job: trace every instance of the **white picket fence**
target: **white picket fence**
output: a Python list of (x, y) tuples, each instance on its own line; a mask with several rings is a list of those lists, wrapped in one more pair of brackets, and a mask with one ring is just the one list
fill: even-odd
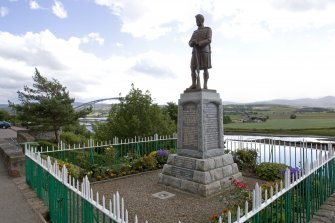
[[(106, 200), (104, 194), (101, 199), (98, 192), (94, 194), (87, 177), (84, 177), (81, 183), (68, 175), (68, 169), (64, 166), (60, 171), (56, 159), (53, 163), (48, 155), (46, 159), (42, 158), (40, 153), (35, 151), (35, 149), (27, 146), (25, 150), (26, 155), (61, 182), (68, 188), (86, 200), (102, 213), (104, 214), (114, 221), (121, 223), (129, 223), (128, 216), (128, 212), (125, 208), (125, 204), (124, 199), (120, 196), (118, 192), (112, 195), (112, 199)], [(281, 181), (279, 185), (277, 183), (274, 188), (271, 187), (270, 191), (265, 191), (265, 199), (262, 204), (262, 187), (256, 184), (253, 194), (252, 210), (248, 212), (248, 202), (245, 202), (245, 206), (243, 210), (247, 210), (242, 214), (239, 206), (237, 209), (237, 218), (236, 223), (242, 223), (250, 219), (288, 191), (331, 160), (335, 158), (333, 149), (332, 148), (332, 144), (328, 144), (328, 150), (319, 150), (310, 157), (315, 159), (311, 161), (306, 158), (303, 166), (304, 168), (302, 172), (296, 175), (294, 181), (291, 181), (291, 174), (288, 168), (285, 173), (284, 182)], [(232, 217), (230, 212), (228, 212), (228, 222), (232, 223)], [(134, 222), (138, 223), (137, 215), (135, 215)], [(222, 223), (221, 216), (218, 222)], [(257, 147), (255, 142), (255, 149), (263, 147)], [(166, 137), (166, 139), (170, 139), (174, 137)], [(149, 140), (158, 140), (153, 138)], [(100, 146), (106, 144), (101, 143)], [(244, 148), (243, 143), (241, 148)]]
[[(91, 204), (102, 213), (104, 214), (114, 221), (121, 223), (129, 223), (128, 216), (128, 212), (125, 208), (124, 199), (120, 196), (118, 192), (112, 194), (112, 199), (107, 200), (103, 194), (101, 201), (98, 192), (94, 194), (87, 176), (83, 178), (81, 183), (77, 180), (68, 175), (68, 171), (64, 164), (61, 170), (60, 170), (56, 160), (52, 163), (48, 155), (46, 160), (42, 158), (40, 153), (36, 153), (30, 149), (26, 147), (25, 155), (27, 156), (40, 166), (46, 171), (53, 176), (69, 189), (80, 196)], [(138, 223), (137, 215), (135, 215), (134, 222)]]
[(144, 137), (137, 137), (124, 139), (120, 139), (116, 137), (115, 136), (112, 140), (106, 141), (96, 141), (92, 139), (89, 140), (85, 143), (81, 144), (77, 144), (71, 145), (67, 144), (62, 141), (58, 142), (57, 148), (53, 147), (49, 147), (47, 146), (44, 151), (41, 151), (41, 153), (49, 152), (68, 151), (74, 150), (87, 149), (105, 147), (118, 145), (122, 145), (140, 143), (149, 143), (159, 141), (177, 140), (177, 134), (175, 133), (172, 135), (168, 135), (160, 136), (156, 134), (152, 136)]
[[(248, 212), (248, 201), (245, 202), (244, 213), (241, 213), (240, 207), (237, 208), (237, 220), (233, 223), (241, 223), (245, 222), (250, 219), (258, 213), (274, 202), (305, 179), (332, 160), (335, 159), (335, 154), (331, 144), (329, 142), (328, 147), (328, 153), (324, 154), (321, 150), (318, 155), (318, 158), (313, 161), (305, 161), (304, 168), (301, 172), (297, 172), (295, 176), (292, 179), (291, 176), (290, 169), (287, 168), (285, 172), (284, 181), (280, 181), (280, 184), (275, 184), (275, 188), (271, 187), (268, 195), (268, 190), (265, 190), (265, 198), (262, 204), (262, 188), (256, 182), (255, 188), (253, 191), (252, 206), (252, 210)], [(232, 218), (230, 210), (228, 213), (228, 223), (232, 223)], [(220, 215), (219, 223), (223, 222), (222, 218)]]

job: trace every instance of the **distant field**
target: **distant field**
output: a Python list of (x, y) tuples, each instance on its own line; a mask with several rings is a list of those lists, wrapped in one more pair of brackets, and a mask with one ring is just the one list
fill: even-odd
[[(233, 123), (224, 125), (225, 132), (255, 133), (276, 134), (301, 135), (312, 135), (335, 136), (335, 110), (333, 109), (320, 108), (283, 106), (281, 105), (255, 105), (249, 104), (247, 105), (226, 105), (224, 108), (224, 112), (233, 119)], [(265, 117), (269, 119), (265, 122), (259, 123), (244, 123), (240, 122), (241, 119), (245, 119), (247, 117)], [(290, 119), (291, 114), (296, 114), (297, 119)]]
[(311, 119), (270, 119), (265, 122), (261, 123), (235, 123), (225, 124), (225, 128), (232, 129), (250, 129), (248, 130), (257, 129), (255, 130), (264, 129), (284, 129), (282, 130), (291, 129), (309, 129), (330, 128), (335, 128), (335, 118), (333, 119), (325, 118), (313, 119), (309, 118)]

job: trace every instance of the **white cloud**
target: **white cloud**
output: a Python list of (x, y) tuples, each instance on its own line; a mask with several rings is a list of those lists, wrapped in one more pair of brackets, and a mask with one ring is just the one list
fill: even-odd
[(0, 17), (6, 17), (4, 16), (8, 15), (9, 11), (7, 7), (0, 6)]
[[(169, 32), (173, 31), (174, 28), (182, 30), (183, 29), (192, 27), (194, 23), (194, 15), (196, 15), (200, 9), (198, 4), (190, 4), (189, 1), (181, 0), (160, 1), (150, 0), (137, 1), (127, 0), (95, 0), (96, 4), (110, 8), (112, 13), (120, 17), (122, 21), (122, 27), (120, 31), (130, 33), (134, 36), (152, 40), (162, 36)], [(188, 7), (188, 11), (184, 9)]]
[(269, 41), (274, 34), (306, 29), (316, 29), (335, 24), (335, 7), (334, 0), (264, 0), (252, 1), (236, 0), (232, 1), (212, 0), (211, 1), (199, 0), (190, 1), (186, 0), (172, 0), (168, 1), (146, 0), (139, 1), (127, 0), (95, 0), (96, 4), (109, 8), (113, 14), (121, 18), (121, 31), (129, 33), (135, 37), (144, 38), (150, 40), (156, 39), (169, 33), (183, 32), (188, 32), (195, 27), (194, 15), (202, 12), (205, 16), (205, 25), (209, 25), (226, 37), (239, 39), (245, 42), (258, 42)]
[[(155, 96), (162, 94), (166, 95), (158, 98), (161, 100), (171, 101), (169, 92), (172, 85), (177, 86), (179, 84), (173, 84), (176, 78), (166, 78), (173, 73), (168, 69), (169, 63), (173, 63), (176, 69), (180, 68), (181, 61), (177, 59), (175, 55), (165, 55), (153, 51), (143, 54), (126, 57), (120, 56), (113, 56), (107, 59), (102, 59), (90, 53), (83, 51), (80, 47), (83, 42), (81, 37), (72, 37), (68, 39), (57, 38), (52, 32), (46, 30), (38, 33), (29, 32), (23, 35), (15, 35), (5, 32), (0, 32), (0, 76), (6, 77), (6, 82), (0, 82), (0, 92), (6, 91), (6, 98), (1, 97), (0, 103), (5, 103), (9, 99), (13, 101), (17, 101), (16, 90), (22, 90), (24, 85), (31, 85), (35, 66), (43, 75), (49, 78), (54, 78), (58, 80), (69, 89), (71, 96), (81, 101), (117, 96), (120, 92), (124, 95), (128, 92), (132, 82), (137, 87), (146, 90), (148, 89)], [(155, 86), (148, 85), (155, 82)], [(176, 98), (179, 91), (176, 91)]]
[(103, 45), (104, 43), (104, 38), (100, 37), (100, 34), (98, 33), (89, 33), (89, 34), (83, 37), (82, 40), (83, 43), (96, 42), (100, 45)]
[(55, 0), (53, 5), (52, 6), (52, 10), (54, 14), (58, 17), (62, 19), (67, 18), (67, 12), (64, 7), (62, 3), (62, 2)]
[(37, 1), (32, 0), (30, 1), (29, 2), (30, 9), (35, 10), (40, 9), (41, 8)]
[(124, 44), (117, 42), (115, 45), (118, 47), (123, 47), (124, 45)]

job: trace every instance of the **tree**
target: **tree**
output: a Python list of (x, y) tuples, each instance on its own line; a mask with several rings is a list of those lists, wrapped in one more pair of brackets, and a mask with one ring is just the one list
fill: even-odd
[(9, 112), (8, 112), (4, 110), (0, 109), (0, 121), (4, 121), (2, 120), (8, 121), (10, 119), (10, 115)]
[(28, 123), (29, 127), (36, 130), (47, 131), (53, 131), (57, 142), (59, 141), (58, 133), (62, 127), (68, 125), (76, 123), (79, 117), (83, 117), (89, 113), (91, 109), (85, 109), (78, 112), (75, 111), (72, 105), (74, 98), (70, 98), (68, 90), (55, 79), (49, 80), (41, 75), (39, 71), (35, 68), (35, 74), (33, 77), (34, 82), (32, 87), (24, 86), (24, 91), (18, 91), (18, 98), (21, 104), (15, 104), (9, 101), (10, 107), (14, 108), (19, 119), (24, 122)]
[(176, 130), (176, 126), (169, 116), (160, 109), (158, 105), (153, 103), (150, 93), (147, 90), (144, 94), (140, 89), (136, 89), (132, 83), (132, 87), (129, 93), (125, 97), (120, 99), (120, 103), (112, 106), (109, 116), (106, 123), (99, 123), (94, 126), (95, 137), (99, 140), (109, 140), (114, 137), (127, 138), (131, 138), (137, 136), (145, 136), (157, 134), (162, 135), (166, 135), (174, 133)]
[(163, 112), (167, 114), (172, 119), (177, 126), (178, 114), (178, 107), (176, 103), (172, 102), (168, 102), (166, 106), (163, 107)]
[(232, 121), (230, 116), (226, 116), (224, 115), (223, 119), (223, 123), (226, 124), (232, 123)]
[(291, 114), (290, 117), (290, 119), (296, 119), (297, 118), (296, 114)]

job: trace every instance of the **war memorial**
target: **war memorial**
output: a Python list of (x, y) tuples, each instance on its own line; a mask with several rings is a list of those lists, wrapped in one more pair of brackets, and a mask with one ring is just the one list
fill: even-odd
[[(178, 102), (178, 131), (177, 154), (171, 154), (159, 177), (159, 183), (196, 194), (203, 196), (210, 196), (216, 194), (229, 187), (232, 178), (238, 179), (243, 177), (239, 171), (237, 166), (234, 162), (231, 154), (224, 154), (223, 104), (219, 94), (214, 90), (208, 89), (207, 84), (209, 77), (208, 69), (211, 69), (211, 46), (212, 32), (209, 27), (204, 27), (204, 17), (200, 14), (195, 17), (198, 28), (194, 32), (188, 44), (192, 47), (191, 69), (192, 85), (182, 93)], [(201, 88), (200, 79), (200, 70), (203, 70), (204, 82), (203, 88)]]

